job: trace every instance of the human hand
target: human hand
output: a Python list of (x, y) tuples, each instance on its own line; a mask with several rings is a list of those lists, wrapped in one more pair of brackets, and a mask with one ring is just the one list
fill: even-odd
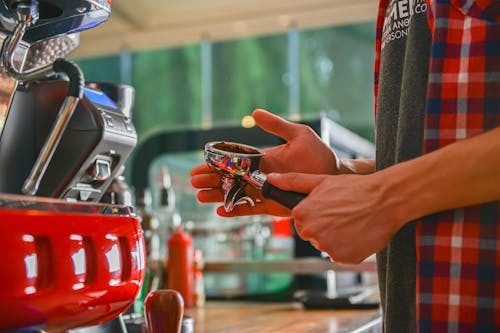
[(283, 173), (294, 172), (318, 174), (334, 174), (338, 173), (339, 167), (337, 157), (331, 148), (327, 146), (315, 132), (308, 126), (287, 121), (280, 117), (261, 109), (258, 109), (251, 113), (258, 126), (264, 130), (285, 140), (287, 143), (274, 147), (264, 149), (265, 155), (262, 159), (259, 168), (264, 173), (276, 172)]
[[(255, 110), (252, 115), (259, 127), (266, 131), (284, 139), (287, 143), (275, 147), (264, 149), (265, 154), (260, 163), (259, 168), (263, 173), (272, 172), (301, 172), (317, 174), (337, 174), (339, 169), (338, 162), (334, 152), (320, 139), (312, 129), (308, 126), (287, 121), (278, 116), (263, 110)], [(200, 189), (197, 196), (200, 202), (211, 203), (224, 201), (224, 194), (221, 188), (222, 184), (220, 174), (205, 164), (194, 167), (191, 171), (191, 182), (194, 188)], [(259, 191), (248, 186), (247, 191), (250, 196), (258, 199), (257, 205), (253, 207), (246, 205), (237, 205), (234, 210), (228, 213), (221, 207), (217, 208), (217, 213), (222, 216), (235, 216), (259, 214), (266, 214), (278, 216), (290, 216), (290, 210), (271, 200), (264, 199)]]
[(397, 201), (387, 194), (381, 177), (376, 174), (366, 176), (354, 175), (339, 175), (335, 176), (289, 173), (287, 174), (268, 174), (268, 181), (283, 190), (308, 193), (308, 197), (298, 204), (292, 211), (292, 215), (298, 235), (303, 239), (308, 241), (319, 250), (325, 252), (335, 261), (345, 263), (359, 263), (367, 257), (385, 247), (393, 236), (405, 222), (397, 216)]
[[(279, 204), (272, 200), (268, 200), (263, 197), (261, 191), (256, 189), (250, 185), (245, 186), (246, 195), (254, 199), (256, 205), (252, 207), (248, 204), (236, 204), (230, 212), (226, 211), (223, 206), (217, 207), (217, 215), (225, 217), (230, 217), (263, 214), (267, 214), (275, 216), (290, 216), (291, 213), (289, 209)], [(191, 171), (191, 182), (194, 187), (199, 189), (197, 196), (198, 200), (203, 203), (222, 203), (224, 200), (224, 193), (222, 186), (221, 176), (219, 172), (205, 164), (202, 164), (194, 167)]]

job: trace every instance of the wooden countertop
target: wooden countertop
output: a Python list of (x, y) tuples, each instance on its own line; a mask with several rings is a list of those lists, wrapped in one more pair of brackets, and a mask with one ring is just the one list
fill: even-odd
[(305, 310), (299, 304), (289, 303), (258, 303), (226, 301), (224, 302), (208, 302), (203, 308), (185, 309), (185, 315), (195, 318), (195, 333), (261, 333), (265, 332), (302, 333), (325, 333), (362, 332), (360, 328), (374, 322), (379, 316), (379, 310)]

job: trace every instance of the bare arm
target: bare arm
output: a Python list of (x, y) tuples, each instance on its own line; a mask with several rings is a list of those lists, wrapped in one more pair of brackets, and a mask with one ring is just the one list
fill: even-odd
[(358, 262), (385, 247), (397, 231), (408, 222), (427, 215), (450, 209), (499, 200), (500, 196), (500, 127), (481, 135), (452, 144), (436, 151), (411, 160), (368, 175), (359, 175), (347, 174), (334, 176), (293, 173), (268, 175), (268, 180), (274, 185), (284, 190), (307, 193), (308, 197), (296, 206), (292, 211), (298, 233), (304, 240), (310, 240), (315, 247), (327, 253), (335, 260), (342, 262)]
[(493, 201), (500, 199), (500, 127), (470, 139), (457, 142), (431, 153), (407, 162), (399, 164), (377, 173), (381, 179), (389, 179), (385, 188), (386, 196), (394, 200), (399, 214), (399, 219), (404, 223), (416, 218), (445, 210)]

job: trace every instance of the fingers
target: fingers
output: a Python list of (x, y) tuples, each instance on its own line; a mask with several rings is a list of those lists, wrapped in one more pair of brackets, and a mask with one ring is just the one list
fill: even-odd
[(260, 204), (258, 204), (254, 206), (253, 207), (246, 203), (242, 204), (240, 204), (235, 206), (231, 212), (226, 212), (223, 206), (218, 207), (217, 209), (217, 213), (219, 216), (226, 217), (249, 216), (251, 215), (268, 214), (267, 210), (264, 205)]
[(220, 175), (212, 169), (206, 164), (201, 164), (192, 168), (190, 172), (191, 178), (191, 184), (193, 188), (200, 189), (197, 194), (197, 198), (200, 202), (205, 203), (219, 203), (224, 201), (224, 194), (222, 188), (221, 190), (222, 183)]
[(201, 164), (194, 167), (190, 170), (190, 176), (194, 176), (194, 175), (210, 173), (215, 173), (215, 171), (206, 164), (204, 163), (205, 164)]
[(191, 183), (194, 188), (199, 189), (217, 188), (221, 187), (222, 183), (220, 176), (216, 174), (198, 174), (200, 175), (195, 175), (191, 177)]
[(222, 190), (223, 189), (205, 189), (207, 190), (202, 190), (198, 191), (197, 196), (197, 198), (200, 202), (205, 203), (219, 203), (224, 201), (224, 194)]
[(206, 164), (201, 164), (192, 168), (190, 172), (191, 178), (191, 183), (194, 188), (199, 189), (204, 189), (221, 188), (222, 184), (221, 178), (218, 172), (215, 171)]
[(252, 116), (256, 122), (258, 126), (265, 130), (265, 131), (280, 137), (287, 141), (296, 136), (298, 132), (304, 126), (286, 120), (267, 111), (260, 109), (256, 109), (252, 114)]

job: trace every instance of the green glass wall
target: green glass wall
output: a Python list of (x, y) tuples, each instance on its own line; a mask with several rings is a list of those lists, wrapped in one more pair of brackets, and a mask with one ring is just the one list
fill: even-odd
[(288, 87), (284, 79), (287, 73), (287, 36), (282, 34), (273, 36), (250, 38), (234, 41), (214, 43), (213, 48), (213, 104), (214, 124), (230, 121), (233, 125), (239, 123), (242, 117), (249, 114), (254, 108), (264, 108), (276, 114), (286, 115), (288, 111)]
[(83, 72), (85, 76), (86, 82), (104, 82), (121, 83), (122, 79), (120, 69), (120, 56), (112, 56), (96, 58), (82, 59), (77, 59), (76, 63), (77, 62)]
[(300, 76), (301, 114), (305, 116), (315, 116), (321, 113), (327, 114), (340, 124), (373, 141), (374, 125), (373, 79), (375, 27), (373, 23), (359, 24), (300, 32)]
[(169, 130), (181, 128), (188, 128), (201, 123), (201, 89), (200, 80), (201, 76), (200, 67), (200, 47), (197, 45), (161, 50), (140, 52), (133, 55), (132, 68), (132, 83), (136, 90), (136, 100), (134, 116), (134, 123), (140, 136), (144, 136), (150, 133), (162, 130)]
[[(132, 53), (125, 57), (119, 55), (92, 59), (76, 59), (83, 69), (87, 81), (129, 82), (136, 88), (136, 101), (134, 109), (134, 122), (139, 134), (140, 141), (154, 132), (184, 128), (200, 128), (204, 123), (204, 117), (210, 117), (212, 126), (220, 126), (228, 124), (239, 124), (242, 117), (256, 108), (263, 108), (280, 115), (289, 116), (290, 100), (299, 101), (301, 117), (315, 118), (322, 114), (327, 114), (342, 125), (373, 141), (373, 55), (375, 36), (375, 26), (373, 22), (366, 23), (298, 31), (298, 42), (291, 45), (290, 34), (253, 37), (221, 42), (205, 42), (206, 49), (202, 44)], [(296, 60), (299, 84), (297, 91), (290, 88), (294, 71), (290, 66), (290, 59)], [(297, 94), (290, 99), (290, 94)]]

